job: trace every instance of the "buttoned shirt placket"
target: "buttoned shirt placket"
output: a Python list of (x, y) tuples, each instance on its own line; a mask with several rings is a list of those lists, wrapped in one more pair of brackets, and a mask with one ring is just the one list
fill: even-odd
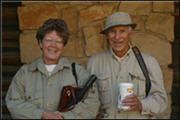
[[(131, 46), (130, 48), (126, 54), (120, 58), (117, 56), (115, 54), (112, 49), (111, 47), (110, 49), (110, 53), (112, 56), (112, 57), (110, 64), (111, 62), (110, 66), (112, 71), (112, 74), (114, 74), (112, 77), (112, 84), (113, 88), (112, 86), (113, 89), (112, 89), (115, 93), (113, 97), (114, 99), (113, 98), (114, 106), (114, 119), (116, 119), (117, 108), (118, 98), (117, 100), (118, 96), (117, 97), (118, 93), (118, 88), (120, 87), (118, 87), (120, 80), (121, 74), (119, 74), (121, 70), (121, 65), (123, 61), (123, 60), (128, 59), (127, 56), (128, 58), (130, 51), (131, 53)], [(118, 66), (117, 71), (114, 70), (114, 68), (112, 68), (114, 62), (118, 62), (119, 63)]]

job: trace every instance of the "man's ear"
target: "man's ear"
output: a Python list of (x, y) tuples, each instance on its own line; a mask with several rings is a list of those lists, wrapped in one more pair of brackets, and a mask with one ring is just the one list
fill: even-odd
[(134, 32), (134, 29), (131, 29), (129, 32), (129, 38), (131, 38)]

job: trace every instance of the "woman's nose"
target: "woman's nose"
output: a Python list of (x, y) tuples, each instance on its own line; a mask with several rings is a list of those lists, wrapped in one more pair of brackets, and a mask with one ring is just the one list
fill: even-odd
[(56, 46), (56, 41), (52, 41), (51, 44), (51, 46)]

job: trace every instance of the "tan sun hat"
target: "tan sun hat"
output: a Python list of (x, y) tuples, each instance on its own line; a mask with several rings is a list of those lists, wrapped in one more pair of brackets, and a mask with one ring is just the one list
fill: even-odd
[(124, 12), (116, 12), (112, 14), (107, 17), (106, 20), (105, 26), (104, 29), (99, 33), (104, 34), (105, 32), (105, 31), (111, 27), (118, 26), (127, 26), (127, 25), (132, 27), (134, 29), (136, 26), (136, 24), (132, 23), (131, 18), (129, 14)]

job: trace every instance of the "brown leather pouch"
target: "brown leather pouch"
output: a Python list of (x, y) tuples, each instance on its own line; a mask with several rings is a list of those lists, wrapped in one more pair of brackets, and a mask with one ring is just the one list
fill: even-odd
[[(80, 88), (76, 88), (71, 86), (64, 86), (62, 90), (60, 103), (59, 104), (58, 111), (62, 112), (66, 112), (71, 110), (75, 107), (73, 106), (77, 103), (76, 99), (76, 95), (75, 97), (76, 93), (77, 92), (81, 89)], [(73, 105), (69, 108), (64, 109), (64, 108), (72, 99), (74, 104), (74, 105)]]

